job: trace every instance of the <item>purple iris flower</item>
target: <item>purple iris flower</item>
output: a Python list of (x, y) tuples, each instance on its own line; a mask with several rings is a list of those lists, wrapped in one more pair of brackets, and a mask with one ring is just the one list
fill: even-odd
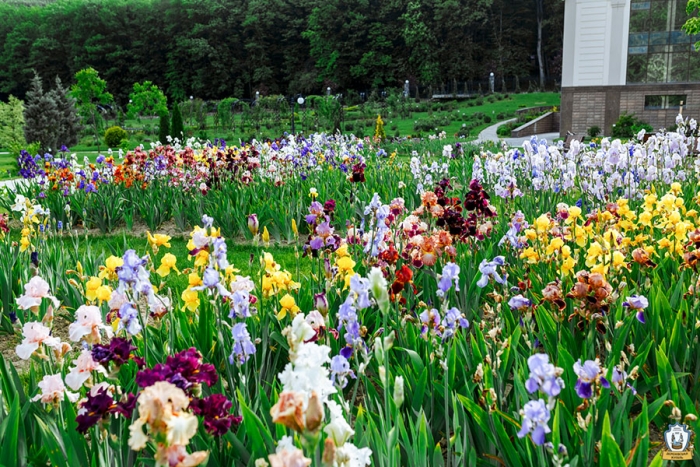
[(443, 328), (442, 333), (442, 338), (443, 342), (447, 340), (453, 336), (459, 328), (467, 329), (470, 325), (467, 319), (466, 319), (461, 311), (453, 307), (447, 311), (441, 323)]
[(430, 328), (437, 329), (440, 323), (440, 315), (437, 309), (433, 309), (429, 310), (424, 310), (419, 316), (422, 324), (421, 331), (421, 335), (426, 336)]
[(235, 318), (239, 317), (243, 318), (247, 318), (251, 316), (250, 307), (250, 295), (248, 291), (244, 290), (238, 290), (232, 294), (231, 299), (231, 307), (230, 311), (229, 318)]
[(220, 276), (219, 272), (215, 269), (211, 267), (207, 267), (203, 274), (202, 281), (203, 285), (190, 288), (193, 290), (216, 289), (222, 297), (227, 297), (232, 294), (221, 284)]
[(609, 382), (603, 377), (604, 369), (602, 369), (598, 360), (588, 360), (581, 364), (580, 358), (574, 365), (574, 371), (578, 377), (575, 387), (576, 393), (582, 398), (587, 399), (593, 397), (593, 386), (599, 382), (604, 388), (609, 388)]
[(530, 434), (533, 442), (537, 445), (543, 445), (545, 442), (545, 434), (552, 432), (548, 425), (550, 417), (550, 412), (542, 399), (535, 401), (530, 401), (526, 404), (521, 412), (522, 418), (522, 425), (521, 430), (516, 434), (520, 439)]
[(649, 303), (647, 298), (643, 296), (639, 295), (632, 295), (634, 296), (627, 297), (627, 301), (623, 303), (623, 306), (637, 311), (636, 317), (640, 323), (645, 324), (644, 310), (648, 307)]
[(491, 261), (484, 259), (479, 266), (479, 270), (482, 275), (477, 284), (481, 289), (488, 284), (490, 278), (493, 278), (497, 283), (505, 285), (507, 284), (506, 279), (508, 275), (501, 276), (498, 272), (497, 267), (505, 265), (505, 258), (502, 256), (497, 256)]
[(348, 383), (348, 376), (354, 379), (356, 378), (355, 374), (351, 369), (348, 359), (342, 355), (338, 355), (333, 357), (330, 364), (331, 378), (334, 384), (337, 388), (342, 389), (346, 387)]
[(517, 294), (519, 295), (514, 296), (509, 300), (508, 304), (512, 309), (517, 310), (524, 308), (531, 307), (532, 303), (529, 299), (525, 298), (522, 294)]
[(437, 295), (441, 297), (445, 296), (452, 286), (453, 282), (455, 287), (455, 291), (459, 292), (459, 279), (460, 267), (456, 264), (451, 262), (446, 264), (443, 268), (438, 284), (438, 288)]
[(118, 313), (120, 320), (118, 326), (118, 330), (125, 329), (129, 335), (136, 335), (142, 331), (142, 327), (139, 321), (138, 312), (136, 308), (130, 303), (124, 303), (121, 307)]
[(554, 397), (558, 396), (564, 386), (564, 382), (560, 376), (563, 371), (560, 367), (559, 369), (549, 362), (549, 358), (547, 354), (534, 354), (528, 358), (528, 365), (530, 372), (529, 379), (525, 382), (525, 386), (529, 393), (533, 393), (539, 390), (550, 397)]
[(251, 339), (245, 323), (236, 323), (232, 329), (232, 335), (234, 342), (233, 349), (229, 359), (230, 363), (238, 362), (239, 364), (243, 364), (257, 351)]
[(351, 291), (357, 295), (356, 303), (355, 303), (358, 309), (361, 310), (369, 307), (371, 304), (369, 297), (370, 284), (368, 279), (362, 277), (358, 274), (356, 274), (351, 277), (350, 283), (350, 287)]

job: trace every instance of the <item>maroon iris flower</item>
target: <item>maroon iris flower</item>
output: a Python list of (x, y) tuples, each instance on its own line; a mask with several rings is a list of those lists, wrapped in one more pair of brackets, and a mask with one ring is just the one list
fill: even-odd
[(243, 418), (229, 414), (233, 404), (224, 396), (220, 394), (214, 394), (202, 399), (194, 398), (190, 404), (193, 413), (203, 417), (203, 423), (207, 432), (215, 436), (221, 436), (230, 430), (232, 426), (238, 426), (241, 422)]
[(80, 403), (77, 418), (76, 416), (77, 427), (77, 431), (84, 434), (93, 426), (102, 420), (107, 418), (109, 414), (120, 414), (127, 418), (131, 418), (136, 402), (136, 396), (130, 393), (123, 402), (115, 402), (112, 396), (105, 387), (98, 390), (88, 392), (87, 398)]

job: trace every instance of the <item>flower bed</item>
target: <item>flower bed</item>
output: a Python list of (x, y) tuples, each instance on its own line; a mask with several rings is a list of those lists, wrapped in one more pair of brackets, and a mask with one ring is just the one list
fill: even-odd
[[(466, 158), (457, 144), (402, 157), (379, 150), (366, 141), (320, 135), (244, 146), (158, 147), (80, 164), (70, 158), (23, 158), (24, 175), (34, 180), (5, 202), (10, 214), (0, 217), (0, 245), (3, 340), (12, 340), (12, 364), (3, 358), (0, 463), (68, 465), (254, 465), (258, 466), (473, 465), (483, 461), (511, 465), (646, 465), (659, 440), (655, 434), (677, 420), (697, 430), (698, 369), (697, 337), (700, 240), (697, 187), (697, 131), (692, 121), (680, 121), (679, 132), (653, 136), (644, 143), (603, 140), (599, 146), (572, 145), (570, 151), (533, 140), (516, 149)], [(145, 242), (123, 233), (123, 246), (115, 251), (93, 250), (92, 235), (145, 223)], [(284, 266), (276, 260), (280, 242), (297, 252)], [(243, 243), (254, 251), (247, 260), (236, 254)], [(174, 221), (175, 229), (166, 233), (159, 227)]]

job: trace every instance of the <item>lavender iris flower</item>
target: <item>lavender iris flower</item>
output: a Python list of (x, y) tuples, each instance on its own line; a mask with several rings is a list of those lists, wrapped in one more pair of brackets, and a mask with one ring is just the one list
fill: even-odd
[(369, 307), (371, 304), (369, 297), (370, 284), (368, 279), (362, 277), (358, 274), (356, 274), (351, 277), (350, 283), (350, 287), (351, 291), (357, 295), (356, 303), (357, 309), (361, 310)]
[(497, 256), (491, 261), (484, 259), (479, 266), (479, 270), (482, 275), (476, 285), (482, 288), (488, 284), (490, 278), (493, 278), (498, 283), (503, 285), (507, 284), (506, 280), (507, 276), (501, 277), (497, 270), (498, 267), (505, 265), (505, 258), (502, 256)]
[(648, 307), (649, 303), (647, 298), (643, 296), (639, 295), (632, 295), (634, 296), (627, 297), (627, 301), (623, 303), (623, 306), (637, 311), (636, 318), (643, 324), (645, 324), (644, 310)]
[(441, 323), (443, 328), (442, 337), (443, 342), (447, 340), (453, 336), (459, 328), (467, 329), (470, 325), (467, 319), (466, 319), (461, 311), (453, 307), (447, 311)]
[(232, 353), (229, 357), (230, 363), (238, 362), (239, 364), (243, 364), (257, 351), (251, 339), (245, 323), (236, 323), (232, 329), (232, 335), (234, 342)]
[(333, 357), (330, 364), (331, 378), (334, 384), (337, 388), (342, 389), (346, 387), (348, 383), (348, 376), (354, 379), (356, 378), (355, 373), (351, 369), (348, 359), (342, 355), (338, 355)]
[(118, 326), (118, 330), (125, 329), (129, 335), (136, 335), (142, 330), (142, 326), (140, 325), (137, 308), (136, 310), (131, 303), (125, 303), (120, 308), (118, 314), (120, 320)]
[(532, 302), (521, 294), (517, 294), (519, 295), (514, 296), (509, 300), (508, 304), (512, 309), (516, 310), (529, 307), (532, 305)]
[(577, 394), (582, 398), (587, 399), (593, 397), (593, 386), (599, 382), (602, 386), (608, 388), (610, 383), (601, 375), (604, 373), (604, 369), (602, 369), (598, 360), (588, 360), (581, 364), (580, 358), (574, 365), (574, 371), (578, 377), (575, 387)]
[(216, 289), (222, 297), (227, 297), (232, 294), (221, 284), (219, 271), (211, 267), (207, 267), (203, 274), (202, 281), (203, 285), (194, 287), (192, 287), (192, 290), (200, 290), (209, 289), (211, 290)]
[(533, 442), (537, 445), (543, 445), (545, 441), (545, 435), (551, 432), (548, 423), (550, 416), (550, 412), (542, 399), (535, 401), (530, 401), (526, 404), (521, 412), (522, 418), (522, 425), (521, 430), (516, 434), (520, 439), (530, 434)]
[(458, 265), (451, 262), (446, 264), (443, 268), (438, 284), (438, 288), (437, 295), (440, 297), (444, 297), (451, 288), (453, 283), (455, 287), (455, 291), (459, 292), (459, 277), (460, 269)]
[(533, 393), (539, 390), (550, 397), (555, 397), (559, 395), (565, 384), (560, 376), (563, 370), (550, 363), (548, 355), (544, 354), (536, 354), (528, 357), (528, 366), (530, 371), (530, 375), (528, 379), (524, 384), (529, 393)]
[(238, 290), (232, 294), (231, 299), (231, 303), (232, 305), (230, 311), (229, 318), (235, 318), (239, 317), (243, 318), (247, 318), (251, 316), (250, 307), (250, 295), (248, 291), (244, 290)]

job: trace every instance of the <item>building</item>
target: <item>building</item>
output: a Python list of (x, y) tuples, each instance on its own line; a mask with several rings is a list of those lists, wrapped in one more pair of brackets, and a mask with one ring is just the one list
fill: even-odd
[(565, 0), (565, 15), (561, 115), (561, 134), (571, 131), (584, 136), (589, 128), (597, 126), (608, 136), (614, 124), (622, 113), (634, 114), (657, 129), (667, 128), (673, 125), (682, 101), (685, 114), (700, 116), (700, 53), (692, 46), (700, 37), (689, 37), (680, 29), (688, 17), (686, 11), (687, 0), (659, 0), (641, 1), (619, 0)]

